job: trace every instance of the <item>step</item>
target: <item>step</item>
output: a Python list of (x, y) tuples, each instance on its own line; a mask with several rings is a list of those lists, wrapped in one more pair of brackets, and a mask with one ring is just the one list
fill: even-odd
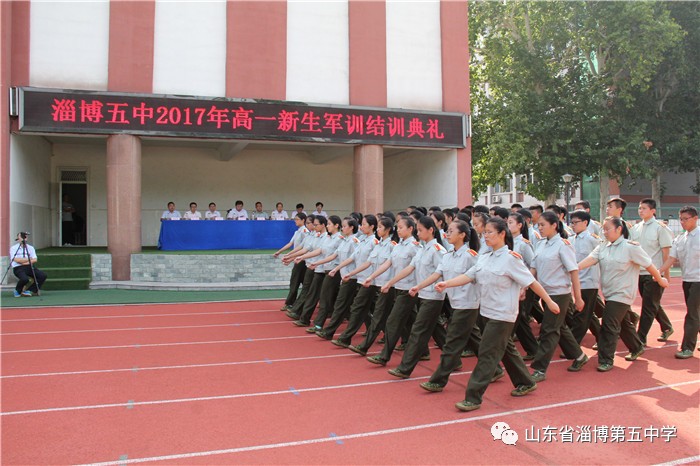
[(39, 268), (48, 275), (47, 276), (51, 279), (71, 278), (92, 279), (92, 267), (74, 267), (68, 268), (46, 267)]
[(91, 254), (47, 254), (45, 255), (40, 255), (36, 264), (41, 268), (64, 268), (87, 267), (91, 266)]
[(92, 278), (57, 278), (53, 279), (49, 277), (42, 287), (42, 289), (47, 290), (81, 290), (88, 289)]

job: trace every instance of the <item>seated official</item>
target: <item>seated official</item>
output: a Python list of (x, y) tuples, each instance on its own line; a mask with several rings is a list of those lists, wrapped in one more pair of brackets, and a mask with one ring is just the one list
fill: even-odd
[(161, 217), (161, 221), (168, 220), (179, 220), (181, 219), (181, 215), (179, 211), (175, 210), (175, 203), (171, 201), (172, 202), (168, 202), (166, 211), (164, 211)]
[(289, 219), (287, 212), (284, 210), (282, 202), (278, 202), (276, 205), (276, 210), (272, 212), (271, 216), (270, 217), (271, 220), (285, 220)]
[(263, 207), (261, 202), (259, 201), (255, 203), (255, 211), (252, 212), (250, 220), (268, 220), (269, 217), (267, 213), (263, 211)]
[(222, 219), (222, 217), (220, 213), (216, 208), (216, 204), (212, 201), (209, 205), (209, 209), (205, 214), (205, 219), (208, 220), (217, 220)]
[(190, 210), (185, 213), (183, 217), (183, 219), (188, 220), (201, 220), (202, 218), (201, 213), (197, 211), (197, 203), (195, 202), (191, 202), (189, 206), (190, 206)]
[(248, 213), (243, 207), (244, 204), (242, 200), (237, 200), (235, 204), (235, 208), (229, 211), (227, 215), (227, 219), (232, 220), (248, 220)]
[[(45, 273), (33, 266), (38, 260), (34, 247), (26, 243), (27, 233), (18, 233), (16, 239), (17, 243), (10, 248), (11, 265), (13, 270), (14, 275), (18, 278), (18, 282), (14, 291), (14, 297), (31, 297), (33, 292), (36, 295), (48, 276)], [(23, 288), (28, 284), (30, 280), (35, 278), (37, 280), (26, 290)]]

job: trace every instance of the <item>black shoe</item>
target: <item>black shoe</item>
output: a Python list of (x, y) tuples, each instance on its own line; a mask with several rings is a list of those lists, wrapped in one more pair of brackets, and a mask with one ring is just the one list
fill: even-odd
[(545, 380), (546, 380), (546, 373), (543, 371), (538, 370), (534, 370), (532, 374), (531, 375), (532, 379), (536, 382), (541, 382)]
[(410, 377), (410, 374), (405, 373), (401, 371), (397, 368), (388, 371), (388, 373), (394, 376), (399, 378), (406, 379)]
[(511, 393), (512, 396), (517, 397), (524, 396), (537, 389), (537, 385), (538, 384), (534, 383), (531, 385), (518, 385)]
[(347, 343), (341, 340), (337, 339), (334, 339), (330, 341), (333, 345), (344, 348), (348, 348), (350, 346), (349, 343)]
[(464, 400), (460, 402), (456, 403), (455, 407), (461, 411), (465, 411), (466, 412), (476, 410), (480, 408), (480, 404), (479, 404)]
[(302, 322), (301, 320), (297, 320), (293, 322), (292, 322), (295, 326), (302, 327), (307, 327), (311, 324), (308, 322)]
[(373, 355), (375, 356), (371, 356), (367, 357), (367, 360), (372, 363), (377, 365), (386, 366), (387, 362), (387, 361), (382, 358), (378, 355)]
[(331, 336), (327, 336), (323, 330), (318, 330), (314, 333), (322, 339), (327, 340), (331, 340), (332, 338), (332, 334)]
[(495, 373), (493, 377), (491, 378), (490, 383), (492, 383), (504, 377), (505, 375), (505, 371), (501, 370), (500, 372)]
[(289, 310), (284, 314), (290, 318), (294, 320), (298, 320), (300, 316), (292, 311), (293, 310)]
[(444, 388), (444, 387), (436, 383), (430, 382), (424, 382), (420, 384), (421, 388), (422, 388), (430, 392), (442, 392)]
[(643, 346), (638, 350), (639, 351), (629, 353), (629, 354), (625, 356), (625, 360), (630, 361), (634, 361), (645, 352), (645, 350)]
[(575, 359), (571, 365), (567, 369), (567, 371), (573, 372), (577, 372), (581, 370), (581, 369), (589, 360), (588, 356), (584, 354), (582, 359)]
[(362, 356), (366, 356), (366, 350), (361, 349), (359, 346), (355, 345), (351, 346), (348, 346), (348, 349)]
[(529, 353), (523, 356), (522, 357), (523, 361), (530, 361), (535, 359), (535, 355)]
[(657, 339), (657, 341), (661, 342), (665, 342), (669, 340), (668, 339), (674, 332), (674, 330), (672, 328), (662, 332), (661, 337), (660, 335)]
[(613, 364), (603, 363), (597, 366), (597, 371), (602, 372), (607, 372), (613, 369)]
[(464, 358), (475, 357), (476, 355), (477, 354), (473, 351), (469, 349), (464, 349), (466, 350), (463, 350), (460, 357)]

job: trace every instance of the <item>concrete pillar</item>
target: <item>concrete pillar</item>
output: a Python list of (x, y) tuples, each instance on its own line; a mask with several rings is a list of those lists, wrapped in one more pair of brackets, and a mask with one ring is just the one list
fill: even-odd
[(354, 188), (354, 210), (367, 214), (375, 214), (384, 210), (383, 167), (383, 147), (379, 145), (359, 145), (354, 148), (353, 182)]
[(112, 279), (122, 281), (130, 280), (130, 258), (132, 253), (141, 252), (141, 139), (131, 135), (112, 135), (107, 138), (107, 229), (108, 249), (112, 256)]

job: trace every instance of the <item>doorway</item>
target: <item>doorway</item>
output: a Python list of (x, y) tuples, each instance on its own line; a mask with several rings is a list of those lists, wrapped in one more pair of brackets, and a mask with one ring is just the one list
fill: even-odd
[(60, 244), (64, 246), (83, 246), (87, 245), (88, 230), (87, 213), (87, 174), (85, 170), (61, 170), (61, 190), (60, 196), (61, 202), (60, 215), (61, 225)]

